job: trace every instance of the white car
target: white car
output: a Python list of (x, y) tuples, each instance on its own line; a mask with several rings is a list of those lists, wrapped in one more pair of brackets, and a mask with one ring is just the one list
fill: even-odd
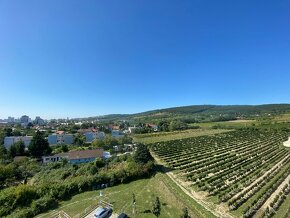
[(109, 207), (98, 207), (96, 210), (95, 214), (94, 215), (95, 218), (106, 218), (110, 217), (110, 216), (112, 213), (112, 209)]

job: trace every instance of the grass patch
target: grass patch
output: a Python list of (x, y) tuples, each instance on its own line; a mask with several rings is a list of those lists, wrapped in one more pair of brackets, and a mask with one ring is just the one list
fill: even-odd
[[(132, 210), (132, 194), (135, 193), (137, 205), (136, 209), (137, 213), (136, 217), (152, 218), (155, 216), (150, 213), (144, 213), (144, 211), (152, 209), (151, 208), (152, 203), (158, 195), (162, 204), (161, 209), (161, 218), (172, 217), (179, 217), (182, 213), (182, 208), (188, 207), (190, 215), (193, 217), (214, 217), (214, 216), (188, 196), (175, 184), (171, 180), (166, 174), (158, 173), (155, 176), (149, 179), (143, 179), (132, 182), (128, 184), (124, 184), (102, 190), (103, 195), (103, 199), (113, 204), (114, 206), (114, 212), (120, 213), (123, 212), (127, 213), (131, 217), (133, 217)], [(71, 216), (74, 216), (80, 213), (88, 207), (97, 204), (99, 199), (99, 191), (90, 191), (74, 196), (68, 201), (61, 202), (58, 210), (63, 210)], [(56, 211), (52, 211), (36, 216), (39, 218), (47, 218)]]
[(147, 144), (150, 143), (154, 143), (163, 141), (167, 141), (181, 139), (194, 137), (206, 135), (210, 135), (217, 134), (229, 131), (231, 130), (219, 129), (213, 129), (201, 128), (199, 129), (190, 129), (182, 131), (166, 132), (156, 133), (140, 134), (136, 134), (133, 136), (134, 142), (143, 143)]

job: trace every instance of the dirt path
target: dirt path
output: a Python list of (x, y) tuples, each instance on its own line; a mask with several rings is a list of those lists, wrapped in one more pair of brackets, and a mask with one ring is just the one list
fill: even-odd
[[(220, 204), (222, 205), (217, 205), (213, 203), (206, 201), (205, 196), (198, 193), (192, 190), (190, 186), (189, 187), (190, 183), (186, 182), (183, 181), (176, 177), (173, 172), (165, 172), (166, 175), (186, 194), (207, 210), (213, 214), (218, 217), (227, 218), (233, 218), (233, 216), (229, 214), (229, 210), (228, 210), (227, 206)], [(154, 158), (158, 164), (163, 165), (165, 164), (157, 157), (152, 153), (151, 153)]]
[(258, 183), (264, 179), (277, 167), (279, 167), (279, 168), (283, 166), (283, 164), (282, 164), (290, 155), (289, 153), (288, 155), (276, 164), (270, 169), (264, 173), (261, 177), (258, 178), (248, 186), (246, 187), (242, 190), (232, 197), (232, 199), (234, 199), (242, 193), (244, 193), (251, 189), (253, 187)]
[(280, 185), (272, 194), (262, 206), (258, 211), (254, 217), (260, 217), (262, 215), (266, 208), (267, 208), (277, 195), (279, 195), (280, 191), (282, 191), (283, 187), (290, 182), (290, 175), (288, 175), (288, 176)]

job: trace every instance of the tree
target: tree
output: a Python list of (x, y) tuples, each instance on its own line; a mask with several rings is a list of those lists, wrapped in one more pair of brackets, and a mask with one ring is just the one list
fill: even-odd
[(124, 136), (119, 139), (119, 143), (122, 144), (131, 144), (133, 140), (132, 138), (126, 135)]
[(187, 124), (182, 122), (179, 120), (175, 121), (177, 120), (173, 121), (171, 121), (169, 125), (169, 130), (171, 131), (178, 130), (182, 130), (187, 129)]
[(7, 159), (7, 152), (6, 148), (2, 145), (0, 145), (0, 162), (2, 162), (2, 161)]
[(185, 206), (185, 208), (183, 208), (183, 215), (182, 213), (181, 218), (190, 218), (189, 213), (188, 215), (188, 210)]
[(50, 147), (48, 141), (44, 138), (43, 134), (39, 131), (37, 131), (35, 135), (33, 137), (28, 147), (28, 149), (30, 153), (33, 157), (40, 157), (44, 155), (50, 154), (52, 149)]
[(14, 157), (18, 155), (24, 155), (25, 153), (25, 145), (23, 141), (19, 141), (15, 143), (10, 147), (9, 153), (10, 151), (10, 156)]
[(92, 146), (98, 148), (103, 148), (105, 144), (104, 145), (104, 141), (99, 139), (95, 139), (92, 143)]
[(83, 135), (79, 134), (75, 137), (74, 142), (74, 144), (79, 146), (83, 146), (85, 143), (85, 137)]
[(142, 164), (146, 164), (149, 161), (153, 159), (149, 151), (149, 150), (146, 145), (143, 144), (139, 144), (137, 147), (137, 151), (135, 153), (134, 158), (135, 162)]
[(157, 217), (161, 216), (160, 215), (161, 209), (161, 205), (159, 199), (159, 197), (156, 197), (156, 199), (154, 203), (153, 204), (152, 209), (152, 213)]
[(106, 147), (105, 149), (107, 149), (114, 148), (112, 147), (118, 145), (118, 140), (110, 135), (106, 135), (104, 141), (104, 143)]
[(64, 152), (68, 152), (69, 150), (68, 146), (65, 144), (64, 143), (61, 147), (61, 151)]

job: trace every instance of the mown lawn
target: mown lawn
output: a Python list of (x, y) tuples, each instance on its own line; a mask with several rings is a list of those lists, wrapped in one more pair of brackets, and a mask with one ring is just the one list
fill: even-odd
[(229, 131), (231, 130), (219, 129), (215, 129), (201, 128), (199, 129), (190, 129), (182, 131), (166, 132), (151, 133), (145, 134), (136, 134), (133, 136), (134, 142), (149, 144), (150, 143), (154, 143), (164, 141), (168, 141), (172, 140), (188, 138), (206, 135), (210, 135), (217, 134)]
[[(187, 206), (192, 217), (200, 217), (209, 218), (214, 216), (188, 196), (182, 192), (182, 191), (177, 185), (173, 183), (167, 175), (162, 173), (157, 173), (155, 176), (149, 179), (144, 179), (125, 184), (101, 190), (103, 195), (102, 199), (112, 203), (114, 207), (114, 212), (120, 213), (123, 212), (127, 213), (130, 217), (134, 217), (132, 213), (132, 194), (135, 194), (137, 206), (136, 207), (137, 212), (136, 217), (152, 218), (156, 216), (152, 214), (143, 212), (150, 209), (153, 202), (157, 196), (160, 198), (161, 204), (161, 218), (178, 217), (182, 214), (182, 209)], [(74, 196), (71, 200), (62, 202), (57, 210), (63, 210), (71, 216), (74, 216), (80, 213), (90, 206), (98, 203), (99, 191), (90, 191)], [(39, 218), (49, 218), (53, 211), (37, 216)]]

